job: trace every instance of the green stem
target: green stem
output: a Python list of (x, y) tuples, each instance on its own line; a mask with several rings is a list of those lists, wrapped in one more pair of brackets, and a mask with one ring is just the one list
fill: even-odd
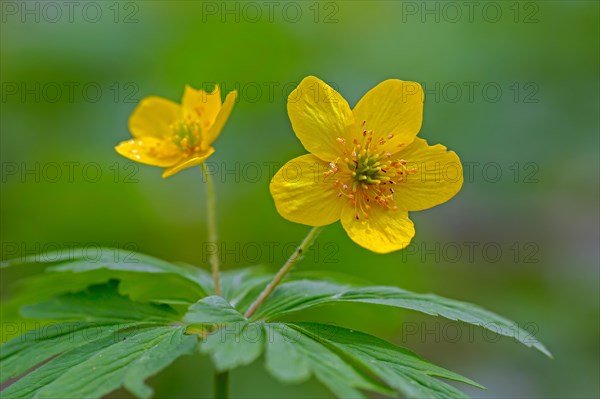
[(227, 371), (223, 372), (219, 372), (215, 371), (214, 376), (214, 399), (229, 399), (229, 372)]
[(271, 294), (280, 283), (286, 275), (301, 258), (303, 253), (311, 246), (323, 227), (313, 227), (303, 241), (286, 262), (274, 277), (272, 281), (268, 284), (258, 297), (245, 313), (245, 318), (250, 318)]
[[(203, 173), (206, 179), (207, 201), (207, 226), (209, 237), (209, 242), (217, 246), (218, 237), (216, 223), (216, 209), (215, 205), (216, 199), (214, 185), (211, 177), (206, 166), (203, 162), (201, 165)], [(213, 251), (211, 254), (210, 260), (216, 295), (221, 296), (221, 290), (219, 276), (219, 258), (218, 251)]]

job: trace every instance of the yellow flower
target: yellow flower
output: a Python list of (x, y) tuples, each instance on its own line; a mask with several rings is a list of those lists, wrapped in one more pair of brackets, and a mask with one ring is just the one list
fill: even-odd
[(236, 99), (236, 91), (229, 92), (222, 105), (219, 87), (215, 86), (214, 91), (209, 93), (186, 86), (181, 104), (159, 97), (148, 97), (143, 99), (133, 112), (129, 120), (129, 128), (133, 138), (127, 141), (122, 142), (114, 148), (121, 155), (137, 162), (165, 168), (162, 178), (166, 178), (186, 168), (198, 165), (205, 161), (215, 150), (211, 145), (216, 140), (229, 117)]
[(415, 233), (414, 226), (407, 212), (426, 209), (445, 202), (459, 191), (463, 182), (462, 168), (458, 156), (441, 145), (430, 146), (425, 140), (416, 137), (421, 127), (424, 92), (418, 83), (396, 80), (386, 80), (367, 92), (352, 110), (341, 95), (318, 78), (311, 76), (304, 79), (288, 98), (287, 108), (293, 130), (309, 153), (291, 160), (278, 171), (271, 181), (270, 188), (278, 212), (287, 220), (313, 226), (322, 226), (341, 220), (342, 226), (353, 241), (374, 252), (386, 253), (407, 247)]

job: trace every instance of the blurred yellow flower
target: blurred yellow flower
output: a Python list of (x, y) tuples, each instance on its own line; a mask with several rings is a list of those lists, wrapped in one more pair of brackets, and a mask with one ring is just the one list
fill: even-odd
[(323, 226), (339, 220), (351, 239), (361, 246), (378, 253), (386, 253), (407, 247), (415, 233), (414, 226), (407, 212), (426, 209), (445, 202), (459, 191), (463, 182), (462, 167), (458, 156), (441, 145), (430, 146), (425, 140), (416, 137), (422, 125), (424, 92), (418, 83), (396, 80), (386, 80), (367, 92), (352, 110), (341, 95), (318, 78), (311, 76), (304, 79), (288, 98), (287, 108), (293, 130), (309, 153), (291, 160), (278, 171), (271, 181), (270, 188), (278, 212), (287, 220), (313, 226)]
[(230, 115), (237, 96), (235, 91), (230, 92), (222, 105), (219, 87), (215, 86), (213, 92), (209, 93), (186, 86), (181, 104), (159, 97), (148, 97), (143, 99), (136, 108), (129, 119), (129, 128), (133, 138), (127, 141), (122, 142), (114, 148), (119, 154), (132, 160), (146, 164), (165, 168), (162, 177), (166, 178), (186, 168), (198, 165), (205, 161), (215, 150), (211, 145), (216, 140)]

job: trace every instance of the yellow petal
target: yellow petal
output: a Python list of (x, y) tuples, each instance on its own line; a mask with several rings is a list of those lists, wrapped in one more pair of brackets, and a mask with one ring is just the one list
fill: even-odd
[(342, 155), (342, 145), (336, 139), (341, 138), (351, 143), (354, 136), (354, 121), (350, 107), (344, 98), (332, 88), (319, 79), (313, 76), (309, 76), (302, 80), (298, 87), (290, 93), (287, 103), (288, 114), (295, 133), (307, 150), (323, 160), (329, 162), (334, 161)]
[(227, 121), (231, 113), (233, 107), (236, 101), (237, 95), (237, 91), (230, 91), (227, 95), (222, 107), (216, 116), (213, 123), (203, 137), (203, 146), (208, 147), (216, 140)]
[(196, 155), (190, 158), (188, 158), (167, 169), (163, 172), (162, 177), (165, 178), (169, 177), (187, 168), (199, 165), (212, 155), (215, 151), (214, 148), (210, 147), (205, 153)]
[(426, 140), (416, 138), (407, 148), (397, 154), (397, 157), (406, 160), (408, 169), (416, 168), (416, 173), (407, 175), (404, 180), (398, 183), (395, 189), (394, 197), (396, 205), (401, 209), (412, 211), (427, 209), (445, 202), (454, 196), (461, 189), (463, 182), (463, 172), (460, 160), (456, 153), (449, 151), (442, 145), (429, 146)]
[(134, 138), (151, 137), (167, 137), (172, 134), (170, 125), (181, 118), (181, 109), (180, 105), (172, 101), (159, 97), (147, 97), (142, 100), (133, 112), (129, 119), (129, 128), (131, 133)]
[(395, 211), (377, 206), (373, 206), (370, 211), (368, 219), (361, 217), (358, 221), (355, 217), (355, 210), (351, 207), (344, 207), (341, 217), (342, 225), (351, 239), (356, 243), (365, 248), (377, 253), (387, 253), (405, 248), (409, 244), (415, 233), (414, 226), (406, 211)]
[(180, 151), (175, 145), (170, 142), (152, 137), (143, 137), (122, 142), (114, 149), (121, 155), (134, 161), (154, 166), (167, 167), (171, 166), (177, 162), (181, 157)]
[(182, 102), (183, 109), (186, 114), (190, 113), (201, 121), (203, 129), (207, 130), (213, 124), (221, 108), (221, 97), (218, 85), (216, 85), (212, 93), (208, 93), (203, 90), (196, 90), (186, 84)]
[(415, 82), (396, 80), (386, 80), (367, 92), (358, 103), (353, 110), (354, 117), (357, 125), (361, 125), (365, 121), (366, 130), (373, 130), (373, 141), (386, 140), (381, 148), (393, 154), (405, 147), (413, 141), (422, 126), (424, 93), (421, 85)]
[(270, 184), (270, 191), (278, 211), (284, 218), (293, 222), (314, 226), (323, 226), (339, 220), (343, 203), (348, 200), (344, 197), (338, 197), (339, 190), (334, 185), (335, 179), (323, 176), (324, 171), (329, 169), (328, 164), (310, 153), (296, 158), (288, 162), (276, 173)]

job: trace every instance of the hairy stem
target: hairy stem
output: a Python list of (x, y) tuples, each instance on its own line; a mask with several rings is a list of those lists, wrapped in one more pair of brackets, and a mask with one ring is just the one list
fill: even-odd
[(245, 313), (245, 317), (250, 318), (271, 294), (280, 283), (286, 275), (300, 259), (305, 251), (311, 246), (322, 229), (322, 227), (313, 227), (303, 241), (277, 273), (269, 284), (265, 288), (254, 302)]
[[(211, 176), (208, 172), (206, 165), (203, 162), (201, 165), (203, 173), (206, 179), (207, 201), (207, 226), (209, 238), (209, 242), (215, 245), (217, 244), (218, 237), (216, 223), (216, 209), (215, 205), (216, 199), (214, 185)], [(218, 251), (214, 251), (211, 255), (210, 260), (216, 295), (221, 296), (221, 291), (219, 273), (219, 258)]]
[(227, 371), (223, 372), (219, 372), (215, 371), (214, 376), (214, 399), (229, 399), (229, 372)]

